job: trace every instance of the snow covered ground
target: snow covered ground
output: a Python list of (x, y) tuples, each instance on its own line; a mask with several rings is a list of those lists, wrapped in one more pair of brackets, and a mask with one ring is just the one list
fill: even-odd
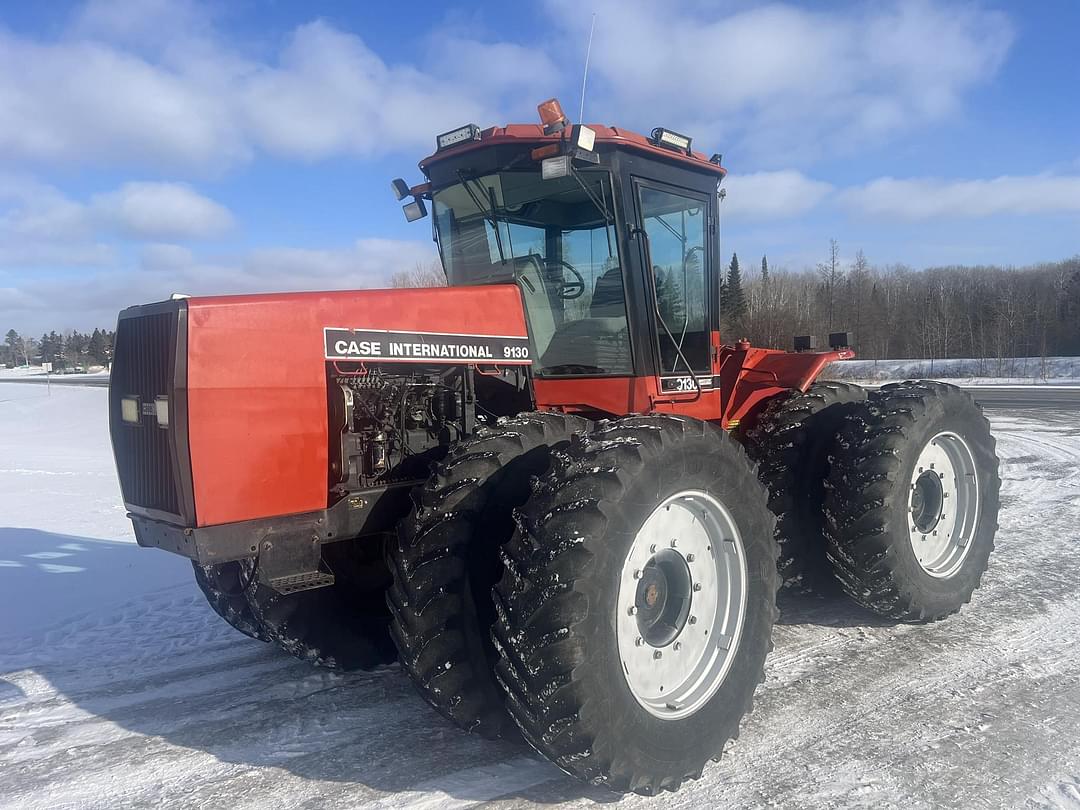
[(963, 386), (998, 385), (1059, 385), (1080, 386), (1080, 357), (1055, 357), (1047, 358), (1032, 357), (1028, 358), (985, 359), (891, 360), (857, 360), (835, 362), (826, 367), (824, 376), (828, 379), (878, 383), (909, 379), (939, 379)]
[[(103, 389), (11, 385), (0, 386), (0, 808), (134, 807), (327, 808), (351, 807), (586, 806), (617, 801), (610, 793), (578, 784), (517, 745), (491, 743), (459, 733), (422, 702), (396, 668), (349, 676), (310, 667), (227, 628), (205, 605), (182, 558), (134, 546), (121, 506), (108, 446)], [(627, 807), (1080, 807), (1080, 413), (1015, 410), (991, 416), (1003, 463), (1004, 507), (993, 566), (971, 605), (958, 616), (931, 626), (891, 626), (842, 601), (785, 595), (767, 678), (738, 743), (697, 782), (661, 799), (624, 798)]]

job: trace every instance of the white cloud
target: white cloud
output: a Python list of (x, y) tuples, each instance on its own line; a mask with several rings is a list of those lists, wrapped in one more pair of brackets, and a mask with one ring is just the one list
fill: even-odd
[(181, 271), (185, 268), (194, 265), (196, 261), (191, 250), (180, 245), (165, 243), (151, 243), (142, 247), (139, 254), (139, 267), (150, 272), (173, 271)]
[(215, 35), (210, 14), (191, 4), (98, 2), (83, 7), (58, 41), (35, 40), (0, 31), (0, 161), (59, 162), (217, 170), (249, 159), (260, 149), (276, 155), (312, 160), (339, 155), (371, 155), (429, 147), (435, 133), (471, 120), (487, 125), (501, 120), (507, 109), (529, 115), (536, 87), (549, 87), (559, 71), (551, 59), (516, 44), (482, 42), (462, 36), (432, 36), (426, 45), (432, 70), (385, 61), (359, 37), (319, 20), (300, 26), (287, 36), (279, 52), (258, 58)]
[(0, 266), (51, 267), (79, 267), (103, 265), (115, 261), (114, 249), (106, 240), (118, 236), (142, 239), (171, 239), (194, 240), (208, 238), (221, 234), (233, 225), (233, 217), (228, 210), (184, 184), (130, 182), (113, 191), (93, 196), (88, 202), (75, 201), (54, 187), (27, 176), (0, 173)]
[(93, 41), (67, 41), (47, 45), (0, 33), (0, 154), (7, 161), (71, 162), (155, 165), (219, 166), (248, 156), (251, 152), (238, 127), (223, 84), (228, 77), (220, 65), (201, 80), (187, 72), (154, 65), (135, 54)]
[(93, 273), (41, 275), (32, 279), (20, 278), (16, 286), (9, 286), (0, 271), (0, 306), (7, 326), (32, 334), (60, 326), (84, 329), (115, 323), (116, 313), (125, 306), (163, 299), (176, 292), (194, 295), (238, 294), (274, 291), (359, 289), (385, 286), (392, 274), (435, 259), (434, 247), (428, 243), (364, 237), (345, 247), (317, 250), (284, 247), (260, 249), (241, 255), (198, 257), (183, 247), (165, 244), (147, 246), (140, 255), (139, 269), (126, 267)]
[[(598, 0), (596, 36), (592, 51), (590, 109), (602, 109), (605, 115), (621, 114), (643, 128), (661, 123), (697, 136), (699, 142), (775, 164), (792, 156), (842, 152), (855, 144), (884, 140), (905, 129), (941, 119), (956, 110), (966, 90), (993, 77), (1005, 58), (1014, 34), (1005, 15), (970, 4), (946, 4), (937, 0), (867, 4), (839, 11), (779, 4), (728, 11), (726, 6), (698, 6), (675, 14), (669, 5)], [(570, 33), (571, 42), (585, 41), (590, 18), (575, 0), (549, 0), (549, 9)]]
[(167, 183), (128, 182), (115, 191), (93, 197), (90, 204), (94, 218), (105, 226), (129, 237), (152, 239), (197, 239), (213, 237), (228, 231), (234, 223), (231, 213), (221, 205), (199, 194), (186, 184)]
[(812, 179), (793, 169), (771, 172), (762, 172), (743, 175), (730, 175), (724, 183), (727, 193), (723, 208), (724, 216), (743, 219), (776, 219), (800, 215), (814, 208), (832, 192), (833, 188), (830, 184)]
[(1026, 176), (1002, 176), (994, 179), (950, 180), (927, 178), (906, 179), (880, 178), (860, 187), (848, 189), (840, 197), (843, 204), (854, 212), (871, 216), (918, 220), (937, 218), (977, 218), (998, 215), (1022, 215), (1072, 213), (1080, 214), (1080, 176), (1039, 174)]

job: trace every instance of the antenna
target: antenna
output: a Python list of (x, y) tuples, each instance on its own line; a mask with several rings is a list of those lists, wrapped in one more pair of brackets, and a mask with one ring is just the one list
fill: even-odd
[(593, 12), (584, 67), (578, 123), (584, 123), (584, 109), (586, 85), (594, 32), (597, 14)]

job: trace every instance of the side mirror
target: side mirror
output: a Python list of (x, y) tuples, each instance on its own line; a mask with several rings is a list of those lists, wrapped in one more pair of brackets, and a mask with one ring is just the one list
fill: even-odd
[(397, 178), (391, 181), (391, 187), (394, 194), (398, 201), (402, 200), (408, 196), (410, 192), (410, 186), (401, 178)]
[(426, 217), (427, 213), (426, 206), (421, 198), (417, 197), (411, 202), (403, 206), (403, 211), (408, 222), (413, 222)]

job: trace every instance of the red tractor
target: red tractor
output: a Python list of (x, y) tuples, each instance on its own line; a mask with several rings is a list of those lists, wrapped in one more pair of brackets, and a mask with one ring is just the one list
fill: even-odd
[(490, 737), (519, 734), (568, 773), (622, 791), (657, 792), (696, 777), (735, 735), (763, 673), (781, 580), (830, 575), (861, 605), (901, 622), (936, 620), (961, 608), (978, 585), (994, 543), (999, 487), (994, 442), (979, 408), (956, 387), (913, 381), (869, 393), (855, 386), (814, 381), (828, 363), (854, 356), (842, 332), (820, 353), (804, 338), (791, 353), (720, 340), (720, 159), (692, 151), (690, 138), (660, 127), (647, 137), (614, 127), (571, 125), (554, 100), (540, 105), (541, 125), (467, 126), (438, 136), (436, 152), (419, 163), (425, 183), (393, 182), (410, 221), (430, 213), (449, 287), (187, 298), (129, 308), (120, 314), (110, 396), (111, 432), (123, 493), (139, 543), (188, 556), (211, 606), (237, 629), (317, 664), (363, 669), (399, 660), (426, 700), (461, 728)]

